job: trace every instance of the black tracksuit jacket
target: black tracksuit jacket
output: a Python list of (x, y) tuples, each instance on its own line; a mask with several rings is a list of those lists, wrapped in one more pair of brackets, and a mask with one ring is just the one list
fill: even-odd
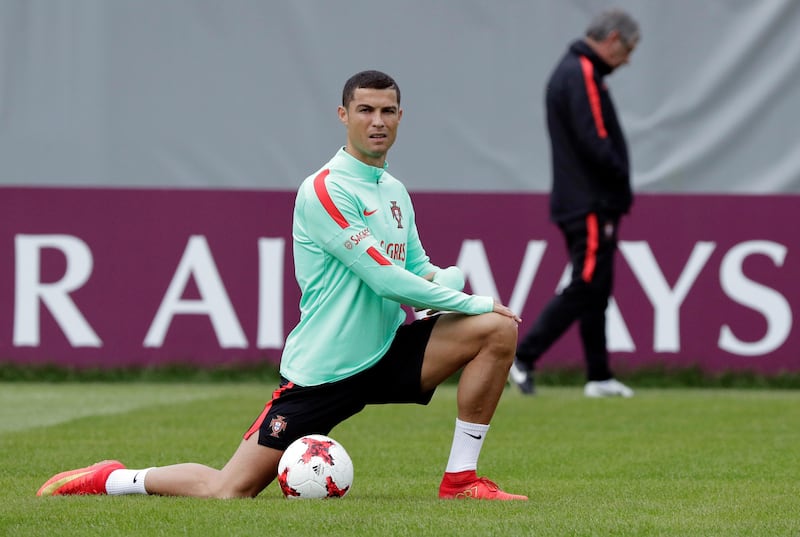
[(627, 145), (610, 95), (602, 79), (613, 70), (584, 41), (579, 40), (572, 43), (552, 74), (547, 84), (546, 97), (547, 121), (551, 144), (553, 181), (550, 202), (551, 220), (561, 224), (594, 213), (617, 217), (628, 212), (633, 200), (631, 188)]

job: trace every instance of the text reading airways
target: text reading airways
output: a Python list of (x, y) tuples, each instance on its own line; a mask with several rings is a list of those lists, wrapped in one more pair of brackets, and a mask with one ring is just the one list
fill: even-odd
[[(37, 347), (41, 344), (40, 311), (46, 307), (72, 347), (103, 347), (103, 341), (91, 324), (92, 315), (109, 315), (107, 308), (102, 313), (82, 311), (70, 295), (91, 280), (93, 269), (93, 255), (87, 243), (72, 235), (20, 235), (15, 236), (15, 289), (13, 323), (13, 346), (18, 347)], [(247, 348), (249, 344), (220, 274), (205, 236), (197, 235), (189, 238), (177, 268), (172, 275), (164, 295), (153, 300), (159, 306), (142, 341), (143, 348), (162, 347), (173, 319), (181, 315), (204, 315), (209, 319), (221, 348)], [(763, 336), (756, 341), (742, 341), (726, 323), (714, 335), (719, 349), (736, 355), (753, 356), (767, 354), (779, 348), (789, 337), (792, 324), (792, 308), (782, 292), (748, 278), (743, 271), (745, 260), (752, 256), (765, 256), (778, 268), (782, 267), (787, 253), (785, 245), (770, 241), (746, 241), (735, 245), (723, 255), (719, 269), (719, 281), (723, 292), (730, 300), (763, 316), (767, 326)], [(716, 247), (715, 242), (697, 242), (674, 285), (669, 286), (647, 242), (621, 242), (620, 251), (654, 310), (653, 347), (654, 352), (679, 352), (681, 348), (680, 329), (680, 308)], [(285, 238), (260, 238), (258, 242), (258, 310), (256, 348), (282, 348), (284, 341), (284, 286), (295, 283), (284, 279)], [(491, 266), (481, 240), (465, 240), (462, 245), (457, 263), (474, 293), (499, 297)], [(545, 241), (529, 241), (510, 297), (499, 298), (516, 311), (522, 311), (547, 246)], [(609, 306), (609, 348), (613, 351), (635, 351), (635, 346), (618, 305), (612, 300)], [(56, 282), (41, 282), (41, 254), (47, 248), (62, 252), (66, 262), (65, 274)], [(183, 299), (187, 286), (193, 279), (201, 298)], [(561, 286), (568, 279), (568, 266), (563, 273)]]

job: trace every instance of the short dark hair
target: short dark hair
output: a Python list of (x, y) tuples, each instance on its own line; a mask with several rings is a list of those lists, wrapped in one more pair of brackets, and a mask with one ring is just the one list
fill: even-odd
[(393, 78), (387, 74), (374, 70), (368, 70), (357, 73), (348, 79), (344, 86), (342, 96), (342, 106), (347, 109), (349, 104), (353, 99), (355, 90), (359, 88), (376, 89), (395, 89), (397, 98), (398, 105), (400, 102), (400, 91), (399, 87)]

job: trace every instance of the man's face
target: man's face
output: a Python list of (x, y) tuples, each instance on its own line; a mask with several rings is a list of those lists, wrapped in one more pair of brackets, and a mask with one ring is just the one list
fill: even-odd
[(397, 101), (397, 94), (395, 89), (377, 89), (357, 88), (354, 93), (354, 97), (347, 107), (339, 106), (338, 113), (340, 121), (347, 127), (347, 152), (356, 158), (367, 164), (378, 167), (382, 167), (384, 163), (386, 154), (395, 141), (398, 126), (403, 113)]
[(612, 68), (617, 68), (628, 63), (631, 55), (638, 44), (638, 37), (630, 42), (626, 42), (617, 31), (613, 31), (607, 39), (607, 56), (606, 61)]

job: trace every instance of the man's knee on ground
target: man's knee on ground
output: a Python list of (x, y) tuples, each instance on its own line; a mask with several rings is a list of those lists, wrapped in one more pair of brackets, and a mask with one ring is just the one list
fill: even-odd
[(227, 485), (223, 485), (218, 488), (212, 489), (210, 497), (218, 499), (231, 499), (254, 498), (260, 493), (261, 489), (257, 489), (256, 487), (244, 487)]
[(207, 485), (209, 493), (208, 496), (212, 498), (221, 499), (253, 498), (257, 496), (269, 483), (266, 477), (262, 478), (254, 474), (250, 474), (237, 476), (232, 475), (223, 468)]

